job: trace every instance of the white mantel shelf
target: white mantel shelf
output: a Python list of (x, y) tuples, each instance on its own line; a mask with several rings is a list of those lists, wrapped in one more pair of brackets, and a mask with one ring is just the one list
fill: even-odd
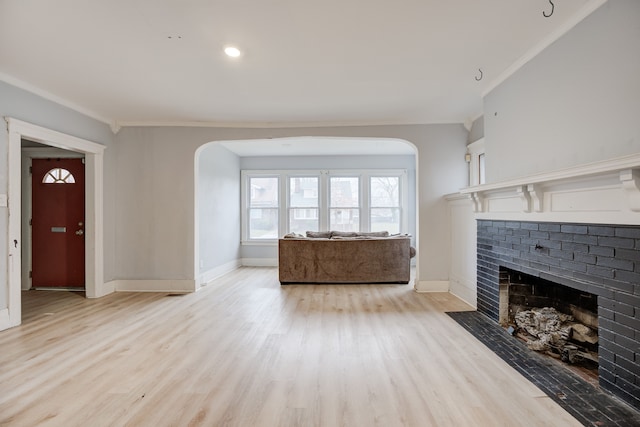
[(538, 174), (506, 181), (464, 188), (459, 193), (471, 198), (477, 219), (567, 222), (640, 225), (640, 153), (633, 155), (592, 163), (551, 172)]

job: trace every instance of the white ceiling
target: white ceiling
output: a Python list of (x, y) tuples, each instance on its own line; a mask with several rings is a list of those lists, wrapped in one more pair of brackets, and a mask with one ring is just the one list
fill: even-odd
[[(554, 14), (548, 19), (541, 14), (552, 10), (549, 0), (316, 0), (0, 0), (0, 79), (28, 89), (112, 124), (161, 124), (198, 123), (253, 126), (267, 125), (409, 123), (466, 123), (482, 114), (482, 95), (518, 65), (587, 15), (604, 0), (556, 0)], [(238, 59), (230, 59), (222, 53), (223, 46), (235, 44), (245, 53)], [(475, 80), (482, 68), (483, 80)]]

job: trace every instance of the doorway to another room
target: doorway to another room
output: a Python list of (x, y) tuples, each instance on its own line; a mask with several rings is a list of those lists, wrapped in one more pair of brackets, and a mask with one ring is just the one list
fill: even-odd
[[(84, 184), (83, 219), (74, 219), (73, 236), (81, 237), (84, 254), (79, 256), (84, 260), (80, 263), (84, 268), (84, 295), (88, 298), (97, 298), (113, 291), (104, 285), (103, 225), (103, 153), (106, 146), (9, 117), (5, 117), (8, 127), (8, 185), (7, 204), (9, 221), (7, 245), (8, 253), (7, 277), (8, 285), (7, 308), (0, 311), (0, 331), (18, 325), (22, 322), (21, 291), (30, 287), (22, 279), (28, 276), (30, 264), (25, 257), (30, 251), (25, 248), (25, 240), (29, 240), (23, 232), (23, 223), (31, 219), (23, 214), (25, 197), (22, 182), (29, 179), (25, 174), (22, 160), (23, 154), (23, 140), (32, 141), (42, 147), (60, 149), (71, 154), (65, 157), (84, 158), (85, 179)], [(54, 171), (51, 179), (62, 178), (62, 172)], [(51, 227), (67, 227), (70, 231), (72, 226), (51, 225), (48, 232), (52, 233)], [(53, 232), (59, 232), (60, 228), (55, 228)], [(82, 228), (78, 226), (82, 221)], [(76, 285), (83, 284), (77, 281)], [(76, 235), (79, 230), (83, 232)], [(55, 158), (60, 156), (49, 156)]]
[(28, 277), (23, 277), (23, 288), (85, 291), (85, 245), (84, 232), (85, 178), (83, 158), (39, 158), (29, 157), (31, 184), (26, 183), (31, 189), (31, 204), (25, 209), (30, 221), (23, 221), (24, 262), (29, 269)]

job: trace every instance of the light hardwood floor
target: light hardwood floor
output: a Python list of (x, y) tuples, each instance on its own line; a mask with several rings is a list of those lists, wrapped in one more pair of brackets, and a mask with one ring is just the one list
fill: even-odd
[(197, 293), (178, 296), (164, 294), (120, 293), (92, 301), (74, 293), (32, 291), (23, 293), (23, 325), (0, 333), (0, 425), (17, 426), (401, 426), (579, 426), (576, 420), (443, 313), (471, 308), (449, 294), (417, 294), (410, 285), (279, 285), (276, 268), (243, 268), (213, 282)]

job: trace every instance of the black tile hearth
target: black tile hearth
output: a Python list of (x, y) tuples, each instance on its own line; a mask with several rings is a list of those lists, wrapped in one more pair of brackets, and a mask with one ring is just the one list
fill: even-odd
[(525, 344), (510, 335), (494, 321), (476, 311), (468, 312), (451, 312), (447, 314), (526, 378), (539, 388), (585, 426), (608, 426), (621, 427), (640, 426), (640, 413), (608, 392), (601, 389), (567, 369), (553, 359), (529, 350)]

